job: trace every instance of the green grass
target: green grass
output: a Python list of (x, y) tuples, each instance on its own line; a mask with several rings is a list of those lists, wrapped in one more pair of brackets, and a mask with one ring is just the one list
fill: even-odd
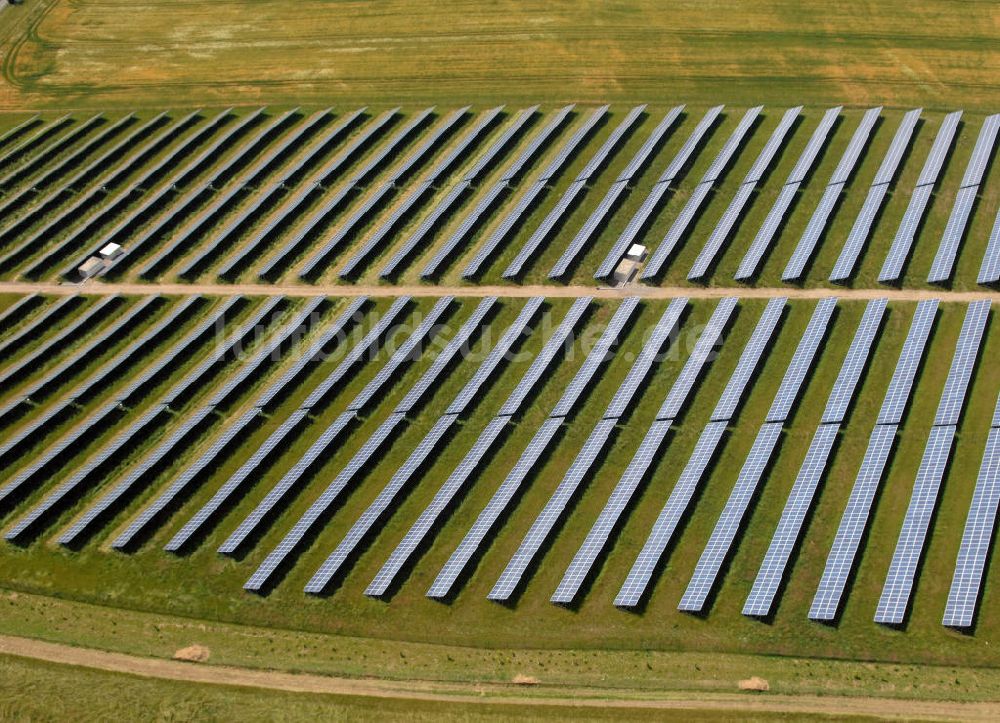
[(14, 28), (6, 43), (0, 99), (7, 108), (139, 106), (354, 102), (388, 105), (402, 102), (481, 103), (540, 101), (629, 102), (663, 99), (696, 103), (768, 103), (925, 105), (935, 107), (995, 108), (1000, 98), (989, 74), (997, 56), (989, 3), (956, 6), (943, 0), (828, 5), (791, 2), (658, 3), (652, 0), (606, 3), (496, 1), (484, 3), (451, 0), (417, 8), (403, 0), (369, 4), (307, 0), (291, 8), (279, 1), (223, 0), (209, 5), (149, 0), (143, 2), (40, 0), (4, 13), (0, 25)]

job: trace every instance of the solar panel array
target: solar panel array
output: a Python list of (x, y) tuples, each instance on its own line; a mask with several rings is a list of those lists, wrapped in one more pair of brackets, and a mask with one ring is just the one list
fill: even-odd
[(885, 299), (876, 299), (868, 303), (829, 396), (823, 416), (794, 483), (770, 544), (743, 609), (743, 615), (762, 617), (770, 615), (791, 555), (800, 540), (806, 517), (811, 509), (820, 482), (827, 468), (830, 453), (846, 417), (847, 410), (854, 397), (861, 374), (870, 358), (873, 342), (882, 321), (887, 303)]
[(791, 410), (800, 395), (806, 372), (811, 368), (816, 354), (825, 336), (837, 299), (828, 297), (818, 303), (788, 367), (765, 422), (761, 427), (724, 508), (697, 565), (678, 607), (681, 611), (700, 612), (706, 604), (723, 565), (731, 550), (766, 468), (769, 464)]
[(379, 272), (380, 278), (391, 278), (405, 261), (413, 254), (422, 242), (426, 239), (464, 195), (469, 192), (492, 163), (504, 153), (514, 138), (539, 110), (537, 105), (518, 112), (514, 118), (478, 158), (473, 167), (466, 173), (461, 181), (455, 185), (451, 189), (420, 222)]
[[(40, 170), (50, 161), (56, 158), (78, 140), (86, 136), (97, 126), (103, 122), (103, 114), (98, 113), (78, 124), (71, 124), (66, 130), (55, 137), (43, 148), (34, 154), (24, 163), (14, 167), (4, 176), (0, 180), (0, 188), (7, 189), (20, 182)], [(37, 178), (31, 182), (38, 183)]]
[[(136, 189), (158, 173), (166, 164), (158, 162), (138, 180), (120, 189), (106, 203), (95, 209), (91, 207), (101, 203), (112, 189), (118, 188), (125, 179), (173, 138), (196, 120), (198, 113), (194, 112), (162, 128), (137, 146), (129, 146), (126, 152), (117, 156), (118, 161), (91, 183), (89, 189), (76, 195), (70, 204), (23, 239), (0, 258), (0, 265), (10, 265), (34, 252), (63, 228), (70, 230), (67, 239), (42, 257), (40, 266), (61, 255), (63, 249), (80, 242), (110, 220), (115, 212), (125, 207), (136, 194)], [(180, 156), (192, 147), (194, 141), (188, 139), (168, 154), (168, 160)], [(227, 116), (224, 112), (208, 127), (195, 132), (195, 139), (210, 133), (217, 123)], [(1, 233), (6, 237), (19, 229), (15, 222)]]
[[(299, 481), (340, 437), (357, 418), (357, 410), (361, 405), (356, 397), (349, 410), (340, 415), (320, 433), (307, 450), (289, 469), (219, 548), (219, 553), (234, 554), (292, 490)], [(315, 387), (299, 408), (316, 415), (316, 407), (328, 400), (332, 390), (342, 384), (372, 350), (377, 346), (410, 303), (408, 296), (396, 300), (367, 333), (345, 356), (332, 372)], [(386, 364), (397, 368), (403, 357), (395, 354)], [(425, 335), (430, 329), (430, 323), (416, 329), (414, 334)], [(384, 385), (392, 376), (382, 375)]]
[(412, 557), (421, 543), (425, 540), (450, 503), (465, 485), (516, 414), (520, 412), (528, 396), (537, 386), (543, 375), (551, 366), (559, 350), (569, 342), (583, 314), (591, 304), (590, 298), (581, 298), (575, 302), (509, 396), (497, 415), (484, 428), (473, 446), (439, 489), (431, 501), (394, 550), (365, 591), (366, 595), (378, 597), (385, 594), (404, 566)]
[(539, 550), (565, 513), (567, 507), (593, 465), (606, 447), (619, 420), (631, 409), (637, 394), (668, 340), (676, 337), (681, 315), (687, 306), (687, 299), (674, 299), (661, 317), (618, 391), (597, 423), (567, 472), (527, 533), (488, 597), (493, 600), (508, 600), (520, 583), (527, 568), (538, 554)]
[[(412, 387), (404, 399), (337, 475), (277, 546), (271, 552), (243, 587), (248, 590), (260, 591), (266, 586), (278, 567), (296, 550), (302, 545), (304, 537), (317, 523), (349, 483), (355, 478), (406, 419), (405, 415), (438, 380), (446, 367), (463, 346), (467, 344), (496, 300), (490, 297), (483, 300), (467, 321)], [(415, 347), (425, 335), (429, 334), (433, 326), (426, 321), (410, 338), (412, 342), (401, 346), (394, 356), (404, 360), (412, 355)], [(441, 314), (451, 303), (450, 298), (447, 305), (440, 303), (434, 308)], [(353, 404), (348, 409), (355, 412)]]
[(707, 241), (688, 274), (688, 280), (694, 280), (704, 278), (729, 237), (739, 217), (744, 211), (754, 192), (758, 183), (769, 168), (802, 110), (802, 105), (786, 111), (750, 169), (744, 178), (736, 193)]
[(782, 281), (795, 281), (802, 277), (826, 228), (833, 211), (846, 184), (849, 179), (879, 117), (882, 110), (881, 106), (866, 111), (830, 179), (821, 199), (782, 274)]
[[(644, 114), (646, 105), (633, 107), (588, 161), (585, 167), (565, 192), (563, 196), (538, 227), (503, 273), (503, 278), (516, 278), (549, 236), (554, 228), (566, 214), (569, 208), (580, 193), (585, 191), (593, 176), (596, 175), (614, 153), (625, 136)], [(621, 188), (620, 183), (616, 182), (612, 187)], [(550, 272), (550, 278), (557, 278), (560, 274), (553, 276)]]
[[(230, 156), (205, 179), (191, 187), (168, 211), (159, 221), (148, 228), (137, 238), (130, 241), (130, 253), (137, 251), (149, 243), (166, 229), (175, 224), (197, 204), (206, 193), (214, 189), (217, 184), (225, 183), (233, 171), (248, 159), (249, 154), (269, 145), (271, 137), (296, 116), (297, 108), (262, 123), (254, 134), (242, 142), (234, 154)], [(307, 131), (327, 114), (324, 110), (308, 119), (267, 153), (250, 169), (234, 182), (228, 190), (216, 195), (214, 199), (186, 229), (163, 246), (139, 271), (140, 275), (147, 278), (153, 275), (169, 258), (175, 251), (187, 242), (191, 235), (198, 230), (224, 207), (228, 206), (243, 187), (256, 181), (281, 153), (300, 139), (302, 133)], [(249, 125), (249, 121), (242, 121), (231, 131), (226, 133), (212, 147), (213, 152), (244, 127)]]
[(487, 130), (501, 115), (503, 106), (482, 113), (474, 125), (435, 165), (420, 184), (411, 189), (382, 222), (368, 237), (362, 245), (337, 273), (342, 278), (350, 278), (357, 270), (379, 247), (405, 216), (413, 211), (427, 194), (439, 183), (439, 179), (450, 171), (465, 152), (476, 144)]
[[(651, 425), (639, 449), (622, 476), (590, 531), (565, 572), (561, 581), (550, 600), (555, 603), (570, 604), (575, 600), (583, 583), (589, 575), (597, 558), (606, 546), (611, 533), (618, 524), (634, 494), (652, 464), (654, 456), (658, 454), (667, 433), (680, 414), (696, 380), (716, 347), (736, 307), (737, 298), (726, 298), (719, 303), (662, 405), (660, 413)], [(664, 409), (670, 413), (670, 417), (664, 418)], [(574, 473), (572, 469), (567, 479)]]
[(733, 131), (692, 193), (687, 203), (673, 223), (662, 241), (652, 253), (641, 274), (641, 279), (652, 279), (658, 275), (685, 234), (689, 225), (712, 189), (722, 175), (755, 123), (764, 106), (757, 106), (746, 111), (737, 126)]
[(594, 275), (597, 280), (609, 277), (630, 246), (636, 241), (652, 216), (659, 207), (670, 186), (677, 178), (693, 156), (710, 130), (716, 122), (725, 106), (716, 106), (706, 112), (668, 166), (660, 176), (643, 202), (640, 208), (634, 215), (605, 258)]
[(329, 238), (318, 246), (308, 258), (298, 274), (300, 278), (307, 278), (314, 274), (319, 266), (350, 236), (356, 232), (375, 207), (395, 192), (397, 185), (429, 157), (434, 148), (444, 139), (467, 113), (469, 109), (465, 107), (452, 112), (430, 130), (420, 143), (391, 171), (389, 177), (372, 191), (367, 189), (367, 197), (361, 205), (355, 208), (348, 217), (338, 224)]
[(1000, 211), (999, 209), (988, 240), (987, 247), (977, 277), (977, 283), (985, 285), (1000, 282)]
[(942, 622), (946, 626), (962, 629), (972, 627), (979, 602), (984, 574), (996, 524), (998, 504), (1000, 500), (1000, 428), (994, 423), (989, 431), (973, 496), (964, 529)]
[[(608, 112), (608, 106), (603, 106), (591, 112), (558, 149), (555, 156), (542, 171), (518, 202), (504, 218), (462, 271), (462, 278), (473, 278), (478, 274), (482, 266), (508, 234), (540, 196), (551, 186), (551, 180), (562, 171), (577, 148), (581, 146)], [(586, 178), (583, 173), (571, 185), (564, 196), (539, 227), (540, 231), (532, 235), (520, 253), (527, 258), (534, 250), (584, 186)]]
[(439, 573), (427, 594), (431, 598), (443, 598), (449, 594), (458, 577), (467, 566), (487, 535), (533, 469), (541, 456), (551, 443), (566, 417), (572, 413), (600, 367), (606, 362), (609, 351), (638, 307), (639, 298), (629, 297), (621, 303), (603, 333), (563, 392), (562, 396), (527, 446), (518, 461), (493, 495), (468, 532)]
[[(224, 278), (231, 275), (250, 260), (275, 235), (278, 228), (292, 223), (314, 199), (326, 191), (326, 185), (332, 183), (339, 173), (352, 163), (371, 141), (389, 125), (398, 114), (399, 108), (394, 108), (384, 112), (368, 123), (337, 153), (316, 172), (251, 236), (250, 240), (226, 259), (219, 269), (219, 276)], [(378, 151), (373, 157), (368, 159), (359, 170), (324, 199), (320, 205), (257, 271), (260, 278), (267, 278), (292, 255), (310, 234), (326, 221), (358, 183), (363, 182), (386, 157)], [(391, 145), (401, 143), (415, 127), (412, 122), (404, 128), (405, 133), (396, 135), (387, 142)], [(417, 115), (421, 119), (427, 117), (425, 112)]]
[(850, 231), (829, 279), (836, 282), (846, 282), (853, 274), (862, 250), (868, 239), (875, 219), (881, 208), (890, 186), (895, 177), (904, 153), (908, 147), (921, 113), (923, 109), (914, 109), (905, 114), (894, 136), (890, 146), (873, 180), (861, 210)]
[(953, 442), (967, 393), (972, 370), (978, 358), (990, 307), (990, 301), (971, 302), (968, 307), (949, 372), (916, 478), (910, 501), (874, 618), (876, 622), (893, 625), (901, 625), (907, 612), (917, 567), (923, 554), (925, 542), (931, 519), (936, 508), (940, 485), (951, 454)]
[(950, 280), (961, 242), (965, 235), (966, 229), (985, 170), (993, 154), (998, 132), (1000, 128), (1000, 114), (988, 116), (984, 121), (966, 169), (951, 212), (927, 279), (928, 283), (944, 283)]

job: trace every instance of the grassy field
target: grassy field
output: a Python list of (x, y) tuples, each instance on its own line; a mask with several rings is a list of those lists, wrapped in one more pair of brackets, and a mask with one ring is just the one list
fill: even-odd
[(249, 103), (363, 102), (384, 105), (403, 102), (482, 103), (534, 101), (623, 102), (654, 101), (749, 104), (836, 103), (993, 109), (1000, 103), (993, 77), (998, 61), (996, 7), (988, 2), (956, 4), (945, 0), (840, 3), (688, 2), (537, 2), (448, 0), (417, 11), (404, 0), (377, 3), (307, 0), (292, 7), (278, 0), (197, 2), (104, 0), (40, 0), (3, 13), (0, 24), (24, 24), (4, 48), (2, 102), (9, 109), (32, 107), (120, 107)]

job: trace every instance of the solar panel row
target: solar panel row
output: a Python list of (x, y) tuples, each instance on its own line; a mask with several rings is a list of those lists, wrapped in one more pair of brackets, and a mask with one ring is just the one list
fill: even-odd
[[(34, 154), (22, 164), (15, 165), (7, 174), (0, 179), (0, 188), (7, 190), (39, 170), (70, 147), (76, 142), (88, 134), (103, 121), (103, 114), (98, 113), (78, 124), (69, 126), (66, 130), (57, 136), (44, 148)], [(38, 183), (38, 179), (33, 179), (32, 184)], [(7, 169), (11, 166), (0, 166)]]
[[(64, 229), (69, 230), (70, 235), (65, 242), (67, 247), (76, 241), (81, 240), (107, 222), (135, 195), (135, 182), (118, 191), (106, 204), (87, 212), (92, 207), (97, 205), (128, 176), (196, 119), (198, 114), (194, 112), (164, 127), (137, 146), (129, 146), (128, 151), (115, 157), (120, 159), (110, 168), (92, 182), (89, 189), (78, 194), (68, 206), (39, 227), (4, 255), (0, 261), (1, 265), (10, 265), (31, 254)], [(6, 227), (2, 233), (3, 238), (13, 233), (19, 228), (15, 225)], [(59, 253), (63, 245), (54, 250)], [(156, 164), (155, 169), (159, 169), (161, 164)]]
[(1000, 113), (985, 118), (966, 169), (951, 212), (927, 278), (928, 283), (945, 283), (950, 280), (961, 243), (966, 233), (966, 229), (987, 164), (992, 157), (997, 135), (1000, 130)]
[(430, 130), (419, 144), (396, 166), (390, 172), (388, 178), (369, 194), (363, 203), (354, 209), (348, 217), (338, 224), (329, 238), (318, 246), (308, 258), (298, 274), (300, 278), (306, 278), (315, 273), (318, 267), (350, 236), (358, 231), (373, 209), (396, 190), (397, 184), (429, 157), (433, 149), (446, 137), (468, 112), (468, 106), (452, 112)]
[(806, 376), (812, 368), (813, 362), (821, 344), (825, 338), (837, 301), (836, 297), (828, 297), (818, 302), (812, 316), (787, 368), (766, 418), (766, 422), (783, 422), (787, 420), (799, 395)]
[(413, 187), (374, 230), (338, 273), (341, 278), (349, 278), (397, 227), (402, 219), (412, 212), (425, 196), (432, 193), (440, 178), (446, 175), (464, 153), (476, 144), (486, 131), (500, 117), (503, 106), (484, 112), (470, 130), (441, 157), (420, 183)]
[[(326, 163), (266, 222), (252, 235), (250, 241), (231, 255), (220, 267), (219, 275), (226, 278), (250, 259), (274, 235), (277, 228), (292, 223), (325, 188), (341, 171), (348, 167), (371, 141), (394, 119), (398, 112), (398, 107), (383, 113), (367, 124), (336, 154)], [(323, 203), (298, 228), (258, 270), (258, 277), (266, 278), (291, 255), (308, 236), (327, 219), (359, 182), (364, 180), (380, 162), (382, 154), (378, 153), (333, 193), (323, 199)], [(398, 142), (398, 134), (389, 143)]]
[(575, 599), (583, 582), (590, 573), (597, 558), (607, 544), (611, 531), (616, 527), (633, 495), (652, 463), (654, 456), (658, 454), (669, 428), (682, 410), (683, 405), (734, 311), (737, 299), (728, 297), (719, 303), (667, 396), (661, 409), (673, 412), (674, 416), (666, 418), (660, 415), (653, 423), (642, 444), (613, 491), (609, 499), (565, 573), (550, 601), (567, 605)]
[(748, 134), (754, 126), (763, 106), (758, 106), (747, 110), (706, 172), (679, 215), (671, 226), (663, 240), (652, 253), (641, 274), (642, 279), (656, 278), (685, 234), (689, 225), (707, 197), (709, 192), (725, 171)]
[(439, 489), (430, 503), (394, 550), (365, 591), (366, 596), (383, 596), (402, 568), (412, 556), (445, 511), (447, 507), (477, 470), (481, 462), (516, 414), (520, 411), (528, 395), (551, 365), (559, 351), (568, 343), (582, 315), (591, 303), (590, 299), (583, 298), (577, 300), (532, 363), (497, 414), (482, 431), (473, 446)]
[(780, 191), (773, 205), (744, 256), (734, 277), (737, 280), (748, 280), (755, 276), (760, 266), (799, 189), (811, 170), (832, 129), (842, 109), (838, 106), (825, 112)]

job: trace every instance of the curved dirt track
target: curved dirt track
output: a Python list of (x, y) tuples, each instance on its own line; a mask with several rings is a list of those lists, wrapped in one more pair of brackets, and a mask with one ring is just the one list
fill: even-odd
[(510, 285), (493, 286), (383, 285), (299, 285), (243, 284), (90, 282), (80, 285), (49, 282), (0, 282), (0, 293), (91, 294), (98, 295), (121, 294), (200, 294), (209, 296), (230, 295), (262, 296), (281, 295), (294, 297), (351, 296), (392, 297), (406, 295), (417, 297), (437, 297), (448, 296), (481, 297), (485, 296), (571, 298), (590, 296), (598, 298), (617, 298), (632, 296), (653, 299), (670, 299), (680, 297), (707, 299), (735, 296), (743, 298), (770, 298), (783, 296), (792, 299), (818, 299), (836, 296), (843, 299), (865, 300), (882, 297), (898, 301), (917, 301), (934, 298), (955, 302), (968, 302), (983, 299), (1000, 301), (1000, 291), (961, 291), (914, 289), (869, 289), (714, 287), (655, 287), (638, 285), (622, 288), (542, 285), (532, 286)]
[(488, 705), (531, 705), (666, 710), (702, 710), (745, 714), (749, 712), (809, 715), (861, 715), (918, 719), (997, 720), (1000, 716), (1000, 703), (968, 703), (865, 698), (709, 693), (663, 693), (656, 697), (641, 698), (642, 691), (619, 691), (621, 698), (610, 698), (606, 690), (579, 688), (532, 688), (521, 694), (511, 685), (339, 678), (312, 674), (289, 673), (190, 663), (81, 648), (19, 637), (0, 635), (0, 653), (47, 662), (151, 678), (203, 684), (228, 685), (298, 693), (342, 695)]

